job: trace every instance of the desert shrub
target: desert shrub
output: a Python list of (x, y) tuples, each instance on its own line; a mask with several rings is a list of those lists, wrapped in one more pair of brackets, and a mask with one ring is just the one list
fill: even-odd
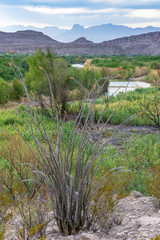
[(159, 88), (160, 88), (160, 70), (153, 70), (148, 74), (148, 78), (147, 76), (148, 81), (152, 83)]
[(23, 98), (24, 94), (24, 89), (22, 84), (19, 80), (15, 78), (13, 81), (13, 83), (10, 94), (11, 99), (16, 100), (20, 100), (22, 96)]
[[(27, 146), (22, 140), (19, 135), (14, 137), (4, 134), (3, 137), (3, 147), (4, 148), (0, 147), (0, 179), (1, 187), (0, 202), (2, 218), (1, 227), (3, 233), (5, 230), (5, 226), (9, 218), (13, 217), (14, 213), (15, 212), (20, 215), (21, 219), (17, 226), (17, 234), (21, 235), (21, 239), (25, 239), (27, 235), (31, 235), (31, 231), (33, 228), (38, 230), (33, 232), (32, 233), (37, 233), (41, 237), (43, 237), (45, 233), (46, 225), (48, 221), (47, 215), (49, 211), (48, 194), (45, 189), (44, 179), (35, 172), (33, 170), (37, 169), (42, 170), (42, 166), (36, 163), (33, 154), (40, 158), (35, 151), (31, 153)], [(40, 224), (42, 228), (37, 228)], [(41, 189), (43, 184), (43, 191)], [(13, 209), (10, 211), (7, 209)]]
[(159, 60), (157, 61), (153, 61), (151, 64), (151, 69), (160, 69), (160, 61)]
[[(71, 101), (82, 100), (87, 93), (87, 89), (83, 89), (82, 88), (78, 89), (75, 89), (71, 91), (68, 92), (68, 101)], [(67, 110), (67, 107), (66, 108)]]
[(142, 67), (136, 67), (136, 70), (135, 77), (140, 77), (148, 74), (148, 67), (144, 66)]
[[(151, 174), (151, 176), (147, 183), (148, 188), (149, 192), (152, 196), (157, 198), (160, 199), (160, 162), (154, 166), (151, 166), (153, 167), (149, 169), (149, 170)], [(157, 144), (157, 146), (160, 147), (160, 144)]]
[(0, 104), (3, 104), (7, 102), (9, 98), (9, 90), (8, 92), (9, 88), (6, 82), (1, 78), (0, 79)]
[[(26, 165), (23, 165), (23, 163), (27, 163), (27, 159), (29, 164), (34, 164), (32, 165), (36, 167), (36, 163), (34, 158), (32, 154), (22, 140), (20, 136), (12, 137), (14, 136), (8, 136), (4, 133), (3, 140), (3, 148), (0, 149), (1, 163), (1, 167), (0, 169), (1, 173), (0, 180), (3, 185), (6, 182), (7, 191), (11, 194), (11, 196), (14, 200), (15, 196), (14, 193), (17, 193), (18, 189), (23, 192), (24, 191), (26, 191), (32, 195), (32, 190), (34, 194), (37, 184), (33, 183), (22, 182), (22, 180), (27, 179), (33, 178), (31, 169)], [(35, 177), (36, 179), (36, 174)]]
[[(159, 93), (158, 95), (154, 95), (153, 97), (149, 99), (145, 98), (144, 98), (142, 103), (142, 100), (139, 104), (142, 112), (144, 116), (153, 122), (154, 126), (158, 127), (159, 129), (160, 127), (160, 98)], [(159, 92), (160, 94), (160, 91)]]
[[(91, 229), (95, 232), (99, 230), (103, 231), (104, 232), (108, 232), (110, 228), (113, 223), (112, 218), (113, 209), (119, 199), (127, 195), (126, 189), (125, 188), (128, 177), (126, 177), (125, 173), (121, 174), (117, 176), (110, 176), (113, 174), (109, 173), (108, 174), (107, 179), (101, 186), (93, 198), (91, 205), (90, 210), (87, 217), (87, 221), (86, 228), (90, 228)], [(96, 186), (96, 185), (99, 180), (98, 176), (97, 178), (94, 179), (93, 187)], [(103, 170), (100, 174), (103, 176), (107, 173)]]
[(47, 196), (44, 190), (46, 189), (43, 189), (43, 193), (41, 190), (41, 193), (37, 196), (31, 199), (26, 198), (26, 195), (23, 196), (23, 198), (19, 199), (18, 204), (18, 212), (21, 216), (21, 220), (16, 227), (17, 227), (17, 235), (22, 239), (31, 239), (34, 237), (38, 237), (36, 238), (40, 239), (45, 236), (47, 224), (50, 222), (51, 218), (49, 217), (49, 213), (50, 207), (49, 209), (48, 193)]

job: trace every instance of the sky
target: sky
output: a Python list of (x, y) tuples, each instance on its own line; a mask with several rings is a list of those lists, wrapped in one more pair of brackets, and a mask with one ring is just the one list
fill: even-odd
[(79, 24), (87, 27), (95, 25), (106, 24), (108, 23), (124, 25), (132, 27), (140, 27), (153, 26), (160, 27), (160, 0), (80, 0), (82, 1), (76, 0), (0, 0), (0, 27), (14, 25), (22, 25), (26, 26), (30, 25), (38, 27), (53, 26), (57, 26), (60, 28), (64, 28), (69, 29), (75, 24)]

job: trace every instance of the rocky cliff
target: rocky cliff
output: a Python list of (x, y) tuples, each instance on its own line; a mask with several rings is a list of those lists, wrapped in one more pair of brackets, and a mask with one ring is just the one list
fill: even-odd
[(30, 30), (26, 30), (28, 31), (18, 31), (14, 33), (10, 33), (0, 32), (0, 52), (8, 52), (12, 49), (14, 51), (18, 53), (32, 53), (38, 48), (45, 49), (47, 45), (48, 46), (52, 46), (57, 44), (58, 42), (43, 34), (43, 33)]
[(14, 51), (18, 53), (32, 53), (36, 50), (34, 49), (41, 48), (43, 51), (47, 46), (53, 48), (53, 51), (58, 54), (67, 54), (78, 55), (83, 54), (94, 55), (98, 54), (113, 55), (120, 55), (124, 54), (129, 56), (134, 55), (139, 55), (143, 54), (152, 55), (160, 55), (160, 32), (155, 32), (133, 36), (115, 39), (116, 40), (105, 41), (101, 43), (94, 43), (82, 37), (72, 42), (68, 43), (61, 43), (56, 41), (40, 32), (28, 30), (26, 31), (19, 31), (14, 33), (10, 33), (0, 32), (0, 52), (8, 52), (12, 49)]

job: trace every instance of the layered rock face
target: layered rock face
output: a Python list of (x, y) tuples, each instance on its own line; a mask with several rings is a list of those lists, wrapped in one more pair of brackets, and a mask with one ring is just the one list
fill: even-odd
[(108, 55), (120, 55), (124, 54), (129, 56), (145, 54), (150, 55), (160, 55), (160, 32), (155, 32), (144, 34), (128, 37), (120, 38), (113, 40), (109, 41), (105, 41), (101, 43), (94, 43), (85, 39), (84, 37), (78, 39), (73, 42), (67, 43), (61, 43), (56, 41), (40, 32), (28, 30), (26, 31), (19, 31), (15, 33), (10, 33), (0, 32), (0, 52), (6, 53), (12, 50), (18, 53), (33, 53), (37, 48), (41, 48), (43, 51), (47, 47), (52, 48), (55, 53), (63, 55), (64, 54), (79, 55), (83, 54), (92, 55), (99, 55), (103, 54)]
[(43, 34), (44, 33), (28, 30), (26, 31), (19, 31), (15, 33), (8, 33), (0, 32), (0, 52), (4, 52), (5, 53), (10, 51), (11, 50), (12, 50), (17, 53), (33, 53), (36, 49), (40, 48), (43, 50), (48, 46), (52, 46), (57, 44), (58, 42)]

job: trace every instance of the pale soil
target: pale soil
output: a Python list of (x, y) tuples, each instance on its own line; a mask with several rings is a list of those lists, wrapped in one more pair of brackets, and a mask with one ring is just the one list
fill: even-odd
[[(54, 220), (49, 223), (47, 228), (46, 235), (46, 240), (117, 240), (115, 239), (124, 240), (151, 240), (151, 238), (155, 238), (156, 235), (160, 235), (160, 200), (150, 197), (145, 197), (140, 192), (132, 191), (130, 195), (119, 200), (119, 201), (115, 207), (113, 213), (110, 218), (110, 226), (109, 231), (105, 233), (99, 231), (95, 233), (91, 231), (82, 231), (75, 235), (63, 237), (60, 233), (56, 225)], [(19, 240), (16, 236), (16, 227), (19, 223), (20, 219), (14, 216), (10, 222), (6, 226), (7, 231), (5, 234), (4, 240)], [(28, 239), (30, 240), (36, 240), (40, 239), (35, 236)]]

